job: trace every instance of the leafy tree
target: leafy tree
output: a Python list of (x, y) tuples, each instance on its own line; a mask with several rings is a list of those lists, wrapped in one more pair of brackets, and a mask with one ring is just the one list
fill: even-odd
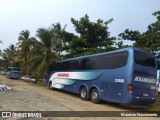
[[(77, 36), (72, 33), (70, 33), (66, 31), (64, 31), (63, 34), (64, 38), (65, 46), (62, 47), (62, 51), (66, 52), (65, 53), (65, 55), (61, 56), (64, 58), (62, 59), (70, 58), (76, 56), (78, 56), (80, 52), (81, 54), (83, 50), (83, 41), (80, 40), (78, 36)], [(79, 50), (80, 49), (82, 50)]]
[[(100, 52), (109, 51), (114, 49), (112, 46), (114, 42), (112, 41), (116, 38), (112, 37), (110, 37), (110, 32), (108, 32), (108, 26), (106, 26), (114, 20), (112, 19), (111, 19), (108, 21), (103, 22), (105, 21), (98, 19), (95, 24), (95, 22), (91, 22), (88, 15), (86, 15), (79, 20), (80, 21), (73, 19), (75, 18), (71, 18), (71, 21), (75, 28), (75, 31), (80, 35), (77, 35), (77, 36), (71, 33), (65, 33), (65, 37), (66, 36), (68, 37), (64, 40), (68, 43), (66, 47), (65, 47), (67, 51), (71, 51), (70, 52), (69, 54), (73, 57), (74, 56), (78, 56), (88, 54), (98, 53)], [(66, 39), (69, 38), (71, 39)]]
[(153, 13), (153, 14), (157, 19), (158, 20), (153, 23), (149, 25), (148, 26), (147, 30), (145, 31), (147, 32), (141, 33), (138, 31), (134, 31), (127, 29), (123, 32), (124, 33), (119, 34), (120, 38), (124, 40), (130, 40), (136, 42), (132, 45), (135, 47), (137, 47), (148, 51), (154, 54), (158, 59), (160, 63), (160, 11), (156, 12)]
[(156, 49), (158, 48), (156, 47), (160, 47), (160, 41), (159, 43), (160, 39), (160, 11), (158, 12), (153, 13), (153, 15), (157, 17), (157, 21), (156, 22), (149, 25), (148, 26), (147, 31), (143, 33), (141, 33), (138, 31), (134, 31), (127, 29), (122, 33), (119, 34), (120, 38), (124, 40), (130, 40), (136, 42), (132, 45), (135, 47), (141, 48), (145, 50), (152, 51)]

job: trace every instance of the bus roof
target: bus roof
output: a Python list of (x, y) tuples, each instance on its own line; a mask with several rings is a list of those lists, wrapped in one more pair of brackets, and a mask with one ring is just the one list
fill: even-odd
[(135, 50), (142, 51), (148, 53), (147, 51), (142, 50), (138, 48), (130, 47), (126, 48), (125, 48), (112, 51), (100, 53), (88, 55), (81, 56), (67, 59), (56, 61), (59, 62), (63, 62), (73, 60), (84, 58), (95, 56), (103, 55), (113, 53), (125, 51), (130, 51)]

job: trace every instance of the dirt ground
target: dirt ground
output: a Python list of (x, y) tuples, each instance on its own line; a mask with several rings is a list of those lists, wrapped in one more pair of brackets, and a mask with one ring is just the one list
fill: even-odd
[[(130, 111), (139, 110), (145, 110), (145, 106), (137, 106), (123, 105), (119, 105), (111, 103), (103, 102), (100, 104), (94, 104), (89, 101), (82, 101), (78, 95), (76, 95), (62, 91), (58, 90), (50, 90), (46, 87), (45, 86), (41, 86), (31, 85), (36, 83), (31, 83), (25, 82), (21, 80), (17, 80), (9, 79), (5, 78), (5, 76), (0, 76), (0, 84), (5, 84), (11, 87), (13, 89), (5, 91), (0, 91), (0, 111), (114, 111), (116, 114), (116, 111), (125, 111), (132, 110)], [(156, 120), (160, 119), (160, 118), (154, 117), (139, 117), (141, 118), (135, 117), (130, 117), (132, 118), (124, 117), (85, 117), (81, 116), (83, 117), (54, 117), (34, 118), (0, 118), (0, 120), (29, 120), (35, 119), (39, 120), (53, 120), (51, 119), (58, 120), (62, 119), (67, 120), (77, 120), (81, 119), (86, 120), (101, 120), (105, 119), (114, 120), (129, 120), (127, 119), (135, 120), (139, 119), (144, 120)]]

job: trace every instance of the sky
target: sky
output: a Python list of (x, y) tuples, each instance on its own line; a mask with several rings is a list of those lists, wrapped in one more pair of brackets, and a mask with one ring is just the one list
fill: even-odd
[(67, 24), (66, 31), (70, 32), (75, 33), (74, 27), (70, 20), (72, 18), (78, 20), (86, 14), (90, 17), (90, 21), (95, 22), (100, 19), (107, 21), (113, 17), (114, 21), (108, 25), (111, 36), (117, 37), (119, 33), (123, 32), (125, 29), (138, 30), (141, 32), (145, 32), (148, 25), (155, 22), (156, 18), (152, 14), (152, 13), (160, 10), (160, 0), (0, 0), (0, 40), (4, 43), (0, 44), (0, 49), (2, 50), (6, 49), (9, 45), (13, 44), (16, 45), (20, 32), (27, 29), (31, 32), (31, 37), (36, 37), (36, 32), (38, 28), (49, 28), (53, 24), (60, 22), (61, 25), (64, 26)]

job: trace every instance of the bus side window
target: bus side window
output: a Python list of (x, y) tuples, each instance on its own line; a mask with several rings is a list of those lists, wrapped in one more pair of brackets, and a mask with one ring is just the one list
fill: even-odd
[(63, 70), (63, 67), (61, 61), (60, 63), (56, 63), (56, 69), (59, 70)]
[(90, 65), (90, 69), (101, 69), (101, 60), (100, 62), (101, 58), (100, 56), (94, 56), (96, 57), (91, 57), (90, 61), (91, 67)]
[(113, 66), (112, 64), (113, 68), (118, 68), (122, 67), (126, 65), (128, 60), (128, 56), (126, 52), (121, 52), (114, 54), (114, 55), (112, 59), (113, 59)]
[(81, 68), (82, 70), (86, 70), (91, 68), (90, 59), (91, 58), (83, 58), (81, 61)]
[(72, 66), (71, 67), (72, 70), (78, 70), (79, 68), (79, 64), (77, 60), (75, 60), (71, 62)]
[(63, 62), (63, 70), (78, 70), (79, 68), (79, 66), (78, 61), (74, 60), (70, 61)]
[(101, 61), (103, 70), (104, 69), (111, 69), (112, 67), (112, 55), (109, 54), (109, 55), (102, 56)]
[(93, 56), (95, 57), (83, 58), (81, 61), (81, 69), (84, 70), (98, 69), (102, 68), (101, 67), (101, 61), (99, 60), (101, 60), (100, 56)]
[(126, 65), (128, 60), (128, 52), (124, 51), (124, 52), (115, 53), (111, 54), (108, 54), (104, 56), (102, 56), (102, 65), (103, 63), (102, 68), (105, 69), (113, 69), (122, 67)]

